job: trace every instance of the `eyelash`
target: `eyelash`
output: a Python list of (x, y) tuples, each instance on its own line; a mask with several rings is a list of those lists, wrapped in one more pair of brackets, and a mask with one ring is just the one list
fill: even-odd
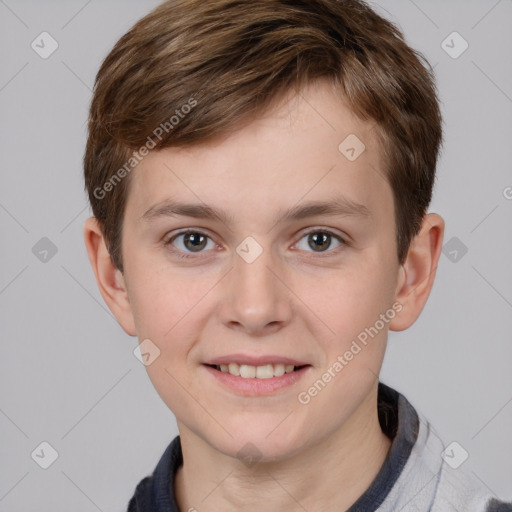
[[(178, 237), (188, 234), (199, 234), (204, 236), (213, 241), (212, 238), (205, 233), (199, 230), (193, 230), (190, 229), (183, 231), (176, 234), (164, 241), (164, 245), (170, 248), (170, 251), (180, 259), (188, 259), (197, 258), (198, 256), (193, 255), (194, 253), (186, 253), (178, 249), (174, 248), (173, 243)], [(313, 253), (318, 255), (320, 257), (327, 257), (329, 256), (338, 249), (339, 250), (349, 245), (349, 243), (339, 235), (327, 229), (322, 229), (316, 228), (304, 233), (299, 240), (299, 241), (311, 234), (319, 233), (326, 234), (338, 241), (341, 245), (337, 248), (323, 252)], [(200, 257), (202, 252), (195, 253)]]

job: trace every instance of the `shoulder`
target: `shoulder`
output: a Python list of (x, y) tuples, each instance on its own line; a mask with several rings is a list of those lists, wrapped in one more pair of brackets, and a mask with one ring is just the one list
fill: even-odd
[[(500, 501), (470, 469), (465, 460), (467, 454), (462, 446), (457, 443), (445, 444), (439, 435), (427, 419), (413, 407), (403, 395), (395, 391), (394, 401), (397, 405), (397, 440), (406, 439), (412, 448), (402, 455), (405, 462), (395, 483), (379, 509), (386, 512), (401, 510), (409, 512), (480, 512), (512, 512), (512, 502)], [(387, 389), (388, 394), (393, 390)]]
[(148, 502), (150, 490), (152, 485), (152, 476), (148, 476), (139, 482), (136, 488), (134, 495), (131, 499), (128, 505), (127, 512), (139, 512), (145, 510)]
[(458, 473), (451, 473), (446, 467), (440, 477), (434, 503), (433, 502), (432, 512), (457, 512), (461, 510), (469, 512), (512, 512), (512, 501), (506, 502), (498, 499), (475, 477), (469, 472), (462, 470), (456, 470)]
[(173, 490), (174, 477), (178, 468), (182, 465), (183, 461), (181, 448), (180, 437), (176, 436), (165, 450), (152, 474), (142, 479), (137, 486), (134, 494), (129, 503), (127, 512), (177, 512), (178, 510)]
[(430, 505), (429, 512), (512, 512), (512, 502), (499, 501), (493, 494), (475, 474), (464, 464), (467, 454), (462, 446), (456, 442), (446, 445), (432, 426), (422, 414), (418, 414), (419, 420), (419, 432), (416, 445), (413, 450), (412, 459), (417, 467), (411, 467), (410, 474), (413, 479), (419, 476), (423, 482), (428, 481), (426, 488), (431, 488)]
[(502, 501), (496, 498), (490, 490), (470, 471), (464, 468), (460, 468), (454, 469), (447, 464), (443, 462), (437, 480), (437, 487), (433, 504), (432, 512), (457, 512), (461, 510), (469, 512), (512, 512), (512, 501), (508, 502)]

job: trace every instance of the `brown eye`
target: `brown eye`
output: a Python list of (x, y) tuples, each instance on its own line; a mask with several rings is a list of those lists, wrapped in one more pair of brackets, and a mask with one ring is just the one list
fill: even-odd
[(198, 253), (205, 252), (204, 249), (212, 249), (215, 245), (213, 241), (204, 233), (193, 231), (188, 231), (177, 234), (164, 243), (168, 246), (172, 246), (172, 250), (178, 253), (182, 253), (185, 257), (192, 253)]
[[(316, 231), (312, 231), (304, 235), (296, 246), (299, 249), (309, 252), (323, 253), (330, 252), (329, 249), (335, 249), (343, 245), (346, 245), (343, 239), (337, 235), (328, 231), (318, 230)], [(307, 246), (302, 242), (307, 239)], [(338, 245), (332, 247), (334, 241)]]
[(202, 250), (206, 245), (207, 237), (200, 233), (192, 232), (184, 234), (183, 243), (185, 247), (193, 252), (197, 252)]
[(328, 249), (331, 244), (331, 237), (329, 234), (322, 232), (314, 233), (308, 235), (308, 245), (315, 251), (323, 251), (324, 249)]

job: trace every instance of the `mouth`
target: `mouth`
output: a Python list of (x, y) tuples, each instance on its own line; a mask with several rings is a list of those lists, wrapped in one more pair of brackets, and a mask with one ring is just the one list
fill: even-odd
[(262, 361), (257, 365), (245, 364), (240, 361), (238, 363), (223, 359), (223, 361), (214, 361), (202, 366), (213, 379), (212, 383), (217, 383), (223, 388), (240, 396), (251, 397), (275, 396), (284, 394), (288, 390), (294, 390), (314, 368), (309, 364), (293, 364), (289, 361), (274, 363)]
[(207, 364), (206, 366), (223, 373), (231, 375), (235, 377), (240, 377), (244, 379), (271, 379), (302, 370), (302, 369), (311, 365), (297, 365), (278, 363), (261, 365), (257, 366), (245, 364), (234, 363), (222, 364)]

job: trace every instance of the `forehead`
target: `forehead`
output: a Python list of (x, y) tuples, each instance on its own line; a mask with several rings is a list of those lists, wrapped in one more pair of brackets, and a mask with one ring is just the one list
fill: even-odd
[(208, 203), (240, 215), (249, 209), (260, 211), (263, 206), (273, 216), (283, 205), (292, 206), (303, 200), (334, 199), (342, 195), (347, 201), (364, 205), (371, 209), (378, 199), (392, 200), (391, 190), (385, 177), (381, 146), (374, 123), (360, 120), (349, 108), (341, 95), (325, 82), (317, 82), (304, 89), (300, 94), (283, 97), (262, 115), (240, 125), (229, 134), (194, 146), (178, 148), (173, 147), (152, 152), (141, 161), (131, 175), (127, 209), (142, 217), (151, 207), (170, 199), (184, 199), (189, 203)]

